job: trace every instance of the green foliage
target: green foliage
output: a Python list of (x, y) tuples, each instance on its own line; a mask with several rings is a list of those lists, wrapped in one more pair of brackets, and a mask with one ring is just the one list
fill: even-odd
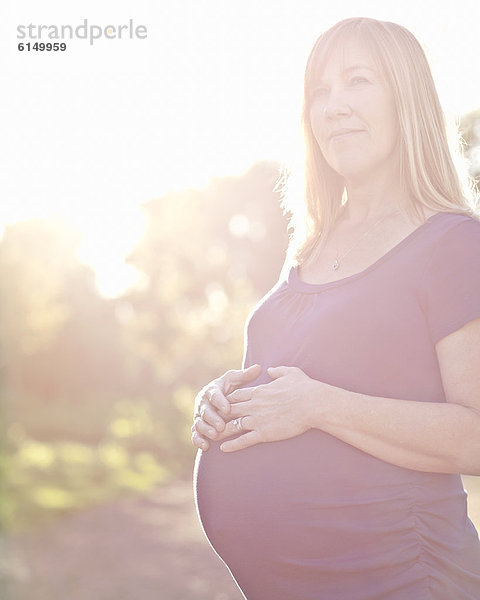
[(119, 440), (112, 436), (96, 446), (88, 445), (72, 441), (45, 443), (26, 437), (11, 445), (6, 461), (6, 471), (0, 505), (2, 520), (8, 524), (10, 529), (19, 529), (43, 523), (51, 518), (88, 505), (105, 501), (128, 492), (143, 493), (166, 481), (169, 475), (168, 469), (151, 453), (146, 451), (130, 452)]

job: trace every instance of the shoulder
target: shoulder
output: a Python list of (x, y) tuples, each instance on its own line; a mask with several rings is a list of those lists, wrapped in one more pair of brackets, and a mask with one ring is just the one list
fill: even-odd
[(431, 254), (429, 263), (443, 263), (458, 260), (463, 262), (470, 257), (475, 260), (478, 265), (480, 261), (480, 221), (476, 218), (468, 215), (456, 213), (436, 213), (429, 221), (429, 226), (427, 230), (427, 236), (430, 236), (430, 242)]
[(462, 260), (470, 255), (479, 255), (475, 257), (480, 262), (480, 223), (479, 219), (465, 214), (453, 213), (437, 213), (428, 219), (424, 239), (426, 245), (425, 249), (429, 248), (429, 264), (436, 261), (455, 260), (455, 258)]
[(436, 343), (439, 339), (461, 327), (471, 320), (480, 316), (480, 222), (475, 218), (465, 215), (450, 213), (439, 213), (430, 222), (432, 243), (430, 249), (430, 255), (421, 280), (421, 285), (424, 292), (425, 304), (433, 341)]
[(438, 236), (447, 235), (451, 232), (454, 235), (461, 235), (467, 232), (471, 232), (474, 236), (480, 232), (480, 217), (476, 217), (461, 213), (445, 212), (436, 213), (428, 219), (432, 231), (435, 230)]

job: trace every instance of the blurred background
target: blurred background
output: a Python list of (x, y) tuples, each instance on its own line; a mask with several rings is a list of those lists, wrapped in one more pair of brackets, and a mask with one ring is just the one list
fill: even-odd
[[(0, 102), (0, 410), (0, 597), (5, 599), (142, 600), (159, 599), (238, 600), (240, 596), (224, 567), (209, 547), (195, 518), (191, 482), (194, 453), (189, 439), (194, 395), (210, 379), (241, 364), (244, 322), (250, 310), (277, 280), (285, 256), (287, 223), (275, 187), (283, 167), (295, 169), (300, 154), (299, 125), (303, 70), (309, 50), (320, 32), (343, 17), (363, 15), (396, 21), (410, 28), (426, 47), (445, 111), (460, 127), (472, 175), (480, 176), (480, 84), (477, 75), (479, 3), (472, 1), (424, 3), (420, 14), (415, 2), (343, 2), (341, 8), (307, 0), (259, 3), (211, 0), (168, 2), (37, 2), (29, 1), (4, 3), (0, 9), (2, 96)], [(68, 41), (65, 53), (18, 52), (16, 26), (24, 24), (81, 24), (86, 17), (91, 24), (116, 25), (132, 20), (149, 28), (147, 40)], [(464, 480), (470, 495), (471, 516), (480, 527), (480, 479), (471, 477)]]

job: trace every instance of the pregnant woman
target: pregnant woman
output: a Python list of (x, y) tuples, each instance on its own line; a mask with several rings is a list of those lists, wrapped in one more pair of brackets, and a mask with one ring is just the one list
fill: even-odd
[(318, 38), (308, 60), (305, 76), (303, 123), (305, 139), (305, 226), (302, 231), (298, 214), (286, 269), (275, 287), (259, 303), (248, 318), (243, 370), (231, 371), (205, 386), (197, 396), (192, 440), (199, 449), (195, 471), (196, 502), (204, 531), (248, 600), (478, 600), (480, 596), (480, 546), (477, 533), (469, 518), (460, 473), (480, 475), (480, 225), (474, 200), (463, 187), (448, 148), (444, 119), (425, 54), (412, 34), (400, 25), (357, 17), (340, 22)]

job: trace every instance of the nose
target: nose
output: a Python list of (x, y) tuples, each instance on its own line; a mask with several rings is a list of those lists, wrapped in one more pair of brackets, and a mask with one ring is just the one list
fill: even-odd
[(340, 117), (349, 116), (351, 113), (351, 108), (344, 94), (340, 91), (333, 90), (329, 93), (324, 105), (323, 112), (324, 116), (329, 119), (334, 119)]

